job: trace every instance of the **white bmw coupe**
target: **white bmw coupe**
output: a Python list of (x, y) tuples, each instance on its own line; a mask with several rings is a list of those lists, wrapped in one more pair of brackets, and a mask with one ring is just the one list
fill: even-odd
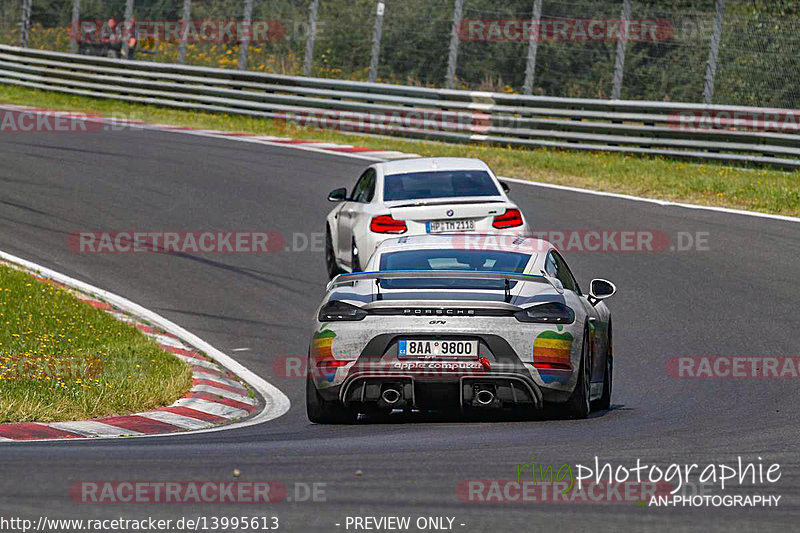
[(392, 237), (444, 233), (508, 234), (527, 235), (530, 230), (521, 211), (506, 195), (508, 186), (498, 180), (486, 163), (478, 159), (464, 158), (417, 158), (372, 164), (361, 175), (350, 193), (344, 187), (333, 190), (327, 198), (338, 205), (327, 215), (325, 260), (330, 279), (343, 272), (360, 272), (380, 242)]

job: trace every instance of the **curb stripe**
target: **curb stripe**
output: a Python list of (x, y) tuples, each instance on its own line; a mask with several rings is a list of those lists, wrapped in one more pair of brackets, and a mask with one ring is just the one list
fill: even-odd
[(142, 433), (117, 427), (104, 423), (93, 420), (85, 420), (87, 421), (61, 422), (49, 423), (48, 426), (67, 431), (88, 437), (103, 436), (114, 436), (141, 435)]
[(252, 406), (256, 404), (256, 402), (240, 392), (235, 392), (213, 386), (202, 384), (192, 386), (191, 391), (194, 393), (206, 393), (218, 396), (241, 403), (247, 404)]
[(81, 435), (36, 423), (12, 423), (0, 425), (0, 436), (6, 437), (12, 440), (30, 440), (60, 438), (79, 438)]
[(255, 408), (255, 406), (250, 404), (232, 399), (217, 396), (213, 394), (205, 392), (197, 392), (191, 391), (183, 398), (196, 399), (200, 399), (238, 409), (248, 412), (252, 412)]
[(190, 418), (209, 422), (218, 423), (227, 421), (224, 417), (208, 413), (187, 407), (173, 406), (160, 408), (152, 412), (163, 412), (172, 413)]
[(139, 416), (168, 424), (187, 430), (191, 430), (202, 429), (212, 427), (214, 423), (166, 411), (150, 411), (152, 412), (137, 413), (136, 417)]
[(192, 381), (193, 389), (197, 386), (203, 385), (207, 385), (214, 388), (224, 390), (244, 396), (248, 395), (247, 394), (247, 390), (242, 387), (229, 385), (221, 382), (208, 379), (198, 379), (195, 374)]
[[(205, 362), (210, 362), (207, 358), (198, 353), (194, 351), (189, 350), (175, 347), (170, 345), (160, 344), (159, 345), (162, 349), (174, 355), (178, 356), (182, 356), (194, 359)], [(194, 362), (196, 361), (191, 361), (192, 364), (201, 364)]]
[(230, 419), (244, 417), (250, 414), (246, 410), (236, 408), (199, 398), (183, 398), (175, 402), (173, 405), (179, 407), (186, 407), (209, 414)]
[(191, 348), (182, 343), (177, 339), (156, 333), (146, 333), (146, 335), (153, 339), (160, 344), (187, 351), (191, 351)]
[(114, 309), (108, 304), (104, 302), (99, 301), (90, 299), (78, 298), (82, 301), (96, 308), (108, 311), (110, 311)]
[(180, 428), (172, 425), (135, 415), (123, 416), (100, 419), (101, 422), (117, 427), (135, 431), (136, 432), (148, 434), (167, 433), (178, 431)]
[(194, 378), (200, 380), (205, 380), (227, 385), (232, 387), (236, 387), (243, 388), (240, 383), (225, 376), (221, 374), (213, 374), (205, 371), (205, 369), (200, 369), (193, 372)]
[(172, 339), (179, 339), (175, 335), (165, 332), (156, 330), (156, 329), (149, 325), (137, 322), (136, 327), (142, 331), (147, 334), (158, 334), (159, 336), (168, 337)]

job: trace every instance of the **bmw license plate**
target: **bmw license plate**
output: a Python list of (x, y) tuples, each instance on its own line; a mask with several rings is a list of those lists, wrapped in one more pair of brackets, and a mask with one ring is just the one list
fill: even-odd
[(478, 340), (424, 340), (402, 339), (398, 343), (398, 357), (423, 357), (430, 356), (453, 357), (478, 357)]
[(471, 219), (455, 219), (453, 220), (435, 220), (426, 222), (426, 229), (427, 233), (437, 233), (463, 231), (475, 231), (475, 221)]

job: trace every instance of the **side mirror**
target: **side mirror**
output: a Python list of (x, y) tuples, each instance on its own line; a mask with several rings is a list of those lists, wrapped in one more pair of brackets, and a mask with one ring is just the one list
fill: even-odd
[(500, 181), (501, 186), (504, 192), (507, 193), (510, 191), (510, 187), (509, 186), (506, 182), (502, 181)]
[(330, 192), (328, 196), (328, 200), (332, 202), (339, 202), (347, 200), (347, 192), (346, 188), (342, 187), (343, 188), (337, 188)]
[(593, 279), (590, 284), (589, 295), (589, 299), (594, 306), (600, 301), (609, 298), (615, 294), (617, 289), (615, 285), (609, 281), (602, 279)]

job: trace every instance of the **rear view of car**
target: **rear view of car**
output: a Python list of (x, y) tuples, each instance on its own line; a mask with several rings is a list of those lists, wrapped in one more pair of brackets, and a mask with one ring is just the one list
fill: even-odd
[(487, 165), (480, 160), (463, 158), (420, 158), (371, 165), (361, 176), (350, 194), (343, 187), (330, 193), (329, 199), (339, 203), (327, 217), (326, 232), (326, 261), (330, 277), (345, 271), (356, 272), (362, 270), (377, 246), (384, 240), (401, 235), (407, 236), (446, 233), (511, 233), (519, 235), (527, 233), (529, 229), (521, 211), (505, 194), (507, 187), (497, 179)]
[[(341, 275), (332, 281), (316, 318), (309, 351), (307, 394), (308, 416), (315, 423), (342, 423), (354, 421), (359, 413), (379, 414), (398, 409), (410, 411), (515, 411), (531, 414), (548, 402), (556, 405), (565, 417), (580, 418), (587, 416), (592, 406), (607, 409), (611, 392), (611, 337), (610, 314), (602, 300), (615, 293), (611, 283), (594, 279), (588, 296), (583, 294), (557, 251), (550, 244), (536, 239), (512, 238), (512, 242), (471, 249), (459, 235), (402, 237), (381, 244), (366, 267), (368, 272)], [(558, 266), (548, 272), (548, 262)]]

